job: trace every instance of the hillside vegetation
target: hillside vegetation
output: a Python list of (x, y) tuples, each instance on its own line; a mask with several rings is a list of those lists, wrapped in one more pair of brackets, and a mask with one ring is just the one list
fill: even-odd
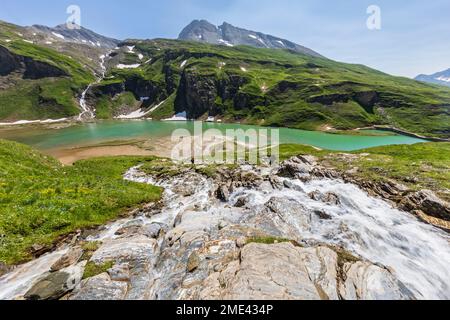
[[(409, 131), (430, 136), (449, 137), (450, 129), (450, 89), (422, 83), (402, 77), (394, 77), (361, 65), (346, 64), (284, 50), (262, 49), (241, 46), (229, 47), (170, 40), (128, 41), (109, 63), (110, 71), (105, 79), (93, 92), (92, 99), (102, 101), (104, 107), (106, 96), (112, 108), (117, 97), (126, 92), (131, 92), (138, 101), (141, 96), (150, 98), (143, 107), (153, 106), (167, 99), (165, 103), (151, 115), (157, 119), (185, 111), (189, 118), (203, 119), (212, 116), (231, 122), (239, 122), (317, 130), (328, 128), (343, 130), (374, 125), (388, 125)], [(125, 69), (114, 68), (118, 63), (128, 65), (139, 65), (139, 68)], [(135, 46), (131, 53), (125, 48)], [(145, 55), (143, 59), (138, 58), (139, 54)]]
[[(149, 111), (162, 104), (147, 116), (157, 119), (168, 118), (177, 113), (186, 112), (189, 118), (203, 120), (210, 116), (224, 121), (288, 127), (312, 130), (346, 130), (375, 125), (386, 125), (428, 136), (450, 138), (450, 88), (423, 83), (405, 78), (391, 76), (364, 66), (343, 63), (282, 49), (265, 49), (242, 46), (233, 47), (212, 45), (203, 43), (159, 39), (155, 40), (128, 40), (112, 51), (107, 60), (108, 72), (102, 82), (92, 88), (88, 95), (89, 106), (96, 109), (98, 119), (103, 119), (116, 117), (141, 108)], [(82, 46), (74, 47), (70, 55), (73, 44), (44, 45), (29, 42), (20, 27), (0, 22), (0, 49), (5, 48), (15, 55), (56, 68), (64, 74), (56, 77), (45, 75), (31, 79), (12, 73), (6, 76), (0, 76), (0, 119), (10, 121), (22, 119), (37, 119), (70, 117), (79, 113), (79, 107), (76, 100), (83, 88), (94, 81), (93, 64), (99, 67), (99, 52), (86, 48), (84, 57)]]
[(123, 157), (96, 159), (79, 162), (70, 167), (64, 167), (57, 161), (21, 144), (0, 140), (0, 261), (9, 264), (25, 261), (31, 257), (30, 248), (34, 245), (48, 246), (60, 236), (79, 229), (101, 225), (136, 206), (158, 200), (161, 194), (161, 188), (125, 181), (122, 176), (129, 168), (139, 163), (152, 162), (154, 158)]
[(86, 65), (84, 59), (75, 58), (51, 48), (38, 45), (26, 40), (18, 27), (0, 22), (0, 61), (0, 81), (0, 119), (4, 121), (48, 119), (54, 119), (74, 116), (80, 113), (77, 98), (82, 90), (95, 79), (91, 68)]

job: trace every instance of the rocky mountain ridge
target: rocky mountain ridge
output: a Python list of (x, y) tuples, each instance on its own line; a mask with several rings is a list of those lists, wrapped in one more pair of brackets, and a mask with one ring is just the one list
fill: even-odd
[(446, 70), (430, 75), (425, 75), (423, 74), (416, 77), (415, 80), (416, 80), (429, 83), (442, 85), (445, 86), (450, 86), (450, 68)]
[(79, 27), (72, 29), (68, 28), (66, 24), (62, 24), (55, 27), (49, 27), (41, 25), (35, 25), (26, 28), (29, 30), (34, 34), (34, 33), (38, 34), (39, 33), (43, 34), (47, 37), (47, 41), (60, 41), (69, 42), (87, 45), (95, 47), (110, 49), (114, 49), (120, 42), (119, 40), (103, 36), (83, 27)]
[(286, 49), (313, 56), (321, 57), (321, 55), (310, 49), (287, 40), (259, 32), (252, 31), (236, 27), (230, 24), (225, 22), (220, 26), (217, 27), (206, 20), (195, 20), (183, 29), (178, 38), (180, 40), (185, 40), (203, 42), (212, 44), (229, 46), (242, 45), (246, 45), (258, 48)]

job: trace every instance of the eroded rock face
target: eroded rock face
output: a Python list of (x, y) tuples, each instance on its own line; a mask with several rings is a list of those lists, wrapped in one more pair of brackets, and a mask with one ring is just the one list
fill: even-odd
[[(283, 162), (278, 170), (277, 175), (284, 177), (290, 178), (307, 179), (310, 177), (310, 174), (314, 168), (314, 162), (312, 163), (307, 159), (303, 157), (293, 157), (293, 158)], [(312, 161), (314, 159), (309, 159)]]
[(13, 54), (8, 50), (0, 45), (0, 76), (5, 76), (16, 70), (20, 69), (22, 65), (21, 66), (21, 61), (18, 56)]
[(9, 272), (9, 267), (5, 264), (2, 262), (0, 262), (0, 277)]
[(426, 190), (421, 191), (417, 192), (410, 195), (405, 198), (399, 206), (409, 211), (418, 210), (422, 211), (426, 214), (443, 220), (450, 221), (450, 204), (438, 198), (432, 191)]
[(32, 59), (33, 58), (18, 55), (8, 50), (7, 48), (0, 46), (0, 76), (6, 76), (13, 72), (17, 71), (22, 72), (25, 79), (38, 79), (50, 77), (56, 77), (69, 76), (66, 72), (48, 63)]
[(86, 262), (84, 262), (77, 265), (74, 265), (60, 271), (52, 273), (36, 283), (24, 296), (25, 299), (30, 300), (55, 300), (59, 299), (74, 289), (80, 282), (82, 278), (84, 269)]
[[(292, 244), (282, 244), (272, 245), (249, 244), (241, 251), (241, 262), (237, 261), (232, 262), (222, 272), (213, 274), (206, 279), (204, 288), (199, 294), (202, 299), (247, 299), (264, 300), (271, 299), (294, 300), (316, 300), (329, 298), (328, 294), (333, 298), (337, 299), (337, 293), (329, 290), (329, 284), (336, 289), (336, 266), (337, 256), (332, 250), (314, 253), (315, 249), (307, 250), (296, 248)], [(332, 256), (325, 259), (322, 254)], [(321, 282), (325, 288), (320, 287)], [(322, 264), (321, 259), (325, 260)]]
[(68, 292), (66, 284), (69, 279), (70, 275), (64, 272), (59, 272), (51, 274), (33, 286), (25, 295), (25, 299), (30, 300), (55, 300), (61, 298), (64, 294)]
[(409, 300), (414, 299), (414, 295), (387, 270), (366, 262), (359, 262), (352, 264), (346, 264), (344, 268), (346, 279), (344, 284), (340, 286), (340, 293), (343, 299), (348, 300)]
[(72, 265), (77, 263), (81, 257), (83, 253), (83, 251), (80, 247), (76, 247), (72, 249), (51, 266), (51, 271), (55, 272)]
[(155, 240), (142, 235), (136, 235), (134, 236), (121, 238), (104, 243), (94, 254), (90, 260), (97, 264), (102, 264), (106, 262), (113, 261), (117, 263), (146, 263), (152, 258), (157, 248), (157, 244)]
[[(343, 270), (339, 270), (337, 253), (331, 249), (326, 247), (302, 248), (296, 247), (290, 243), (282, 243), (273, 245), (253, 244), (246, 245), (241, 253), (241, 259), (230, 263), (222, 271), (211, 274), (201, 285), (202, 289), (196, 294), (202, 299), (245, 299), (265, 300), (269, 299), (296, 300), (324, 300), (351, 299), (411, 299), (412, 295), (387, 271), (369, 263), (357, 262), (353, 264), (347, 264)], [(345, 284), (343, 281), (340, 272), (344, 272)]]
[(210, 114), (214, 114), (215, 101), (218, 94), (217, 92), (216, 77), (207, 77), (185, 72), (182, 76), (175, 104), (176, 111), (182, 112), (186, 110), (188, 119), (197, 119), (206, 113)]

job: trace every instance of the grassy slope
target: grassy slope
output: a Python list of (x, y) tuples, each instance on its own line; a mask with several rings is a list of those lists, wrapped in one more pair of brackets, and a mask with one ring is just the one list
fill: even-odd
[(102, 224), (115, 218), (129, 208), (159, 199), (161, 192), (159, 188), (143, 184), (134, 183), (123, 180), (122, 175), (128, 168), (141, 162), (153, 161), (153, 158), (124, 157), (97, 159), (78, 162), (72, 167), (62, 167), (56, 160), (45, 156), (21, 144), (0, 140), (0, 261), (11, 264), (30, 259), (28, 249), (34, 244), (50, 245), (58, 236), (69, 233), (78, 229)]
[(450, 143), (424, 143), (420, 144), (410, 145), (387, 146), (368, 149), (350, 153), (357, 157), (343, 157), (341, 153), (326, 151), (319, 151), (311, 147), (296, 145), (282, 145), (280, 151), (280, 155), (282, 159), (286, 159), (292, 156), (300, 154), (311, 154), (319, 157), (322, 163), (328, 166), (331, 166), (341, 171), (358, 170), (353, 174), (359, 177), (371, 181), (384, 181), (392, 179), (406, 185), (412, 190), (429, 189), (434, 191), (444, 199), (450, 200)]
[[(84, 61), (77, 61), (70, 57), (55, 50), (26, 42), (17, 34), (21, 31), (19, 27), (1, 22), (0, 25), (0, 45), (5, 47), (12, 52), (19, 55), (30, 57), (38, 61), (42, 61), (55, 66), (65, 71), (71, 77), (52, 78), (48, 78), (36, 80), (28, 80), (20, 79), (12, 86), (5, 90), (0, 90), (0, 119), (5, 120), (18, 120), (25, 119), (29, 120), (53, 118), (60, 118), (73, 116), (79, 113), (79, 108), (76, 96), (80, 91), (90, 83), (94, 81), (94, 76), (84, 65)], [(6, 42), (7, 39), (12, 42)]]
[[(349, 129), (377, 124), (387, 124), (418, 133), (433, 136), (449, 137), (449, 123), (450, 89), (443, 87), (426, 84), (405, 78), (391, 76), (364, 66), (341, 63), (325, 59), (312, 57), (283, 50), (259, 49), (248, 47), (228, 47), (168, 40), (136, 41), (136, 51), (144, 53), (146, 58), (152, 58), (152, 62), (131, 70), (111, 70), (110, 76), (115, 76), (106, 83), (120, 82), (129, 77), (138, 77), (152, 81), (164, 87), (171, 81), (177, 85), (183, 71), (206, 77), (211, 77), (217, 81), (229, 79), (233, 75), (237, 75), (247, 80), (246, 84), (240, 87), (239, 92), (250, 99), (246, 108), (237, 109), (232, 100), (222, 101), (219, 97), (216, 101), (216, 107), (221, 110), (224, 119), (230, 121), (239, 121), (278, 126), (286, 126), (305, 129), (319, 129), (327, 124), (338, 129)], [(337, 101), (331, 105), (311, 102), (311, 98), (337, 94), (353, 95), (358, 92), (378, 92), (380, 102), (373, 108), (362, 105), (353, 100), (342, 102)], [(295, 88), (279, 90), (278, 85), (282, 82), (289, 83)], [(137, 59), (133, 60), (127, 56), (127, 63), (140, 63)], [(183, 60), (189, 60), (184, 70), (180, 67)], [(166, 106), (164, 116), (171, 107)], [(158, 119), (160, 115), (156, 112), (153, 116)], [(247, 71), (241, 71), (243, 66)], [(227, 63), (220, 67), (220, 63)]]

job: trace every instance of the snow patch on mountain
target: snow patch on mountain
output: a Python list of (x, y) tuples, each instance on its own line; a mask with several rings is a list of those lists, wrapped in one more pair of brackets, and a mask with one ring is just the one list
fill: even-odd
[(63, 40), (65, 40), (65, 37), (62, 35), (58, 33), (54, 32), (52, 32), (52, 36), (53, 34), (54, 36)]
[(447, 77), (441, 76), (435, 79), (437, 80), (446, 82), (450, 82), (450, 77)]
[(121, 69), (135, 69), (141, 66), (139, 65), (141, 64), (134, 64), (128, 65), (122, 64), (118, 64), (116, 67), (116, 68)]

